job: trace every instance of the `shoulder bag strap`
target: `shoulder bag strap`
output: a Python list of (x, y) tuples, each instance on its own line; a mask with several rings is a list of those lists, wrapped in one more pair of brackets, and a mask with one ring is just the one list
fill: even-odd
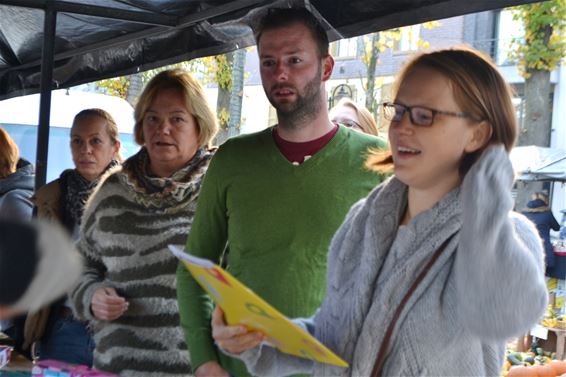
[(447, 245), (454, 236), (453, 234), (439, 247), (425, 266), (421, 271), (399, 304), (388, 327), (376, 358), (372, 372), (371, 377), (378, 377), (386, 358), (388, 349), (394, 328), (401, 313), (411, 296), (427, 274), (432, 266), (443, 252)]

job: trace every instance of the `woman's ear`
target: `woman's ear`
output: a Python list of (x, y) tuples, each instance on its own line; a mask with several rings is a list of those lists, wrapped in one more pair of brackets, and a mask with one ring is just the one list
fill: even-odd
[(490, 139), (492, 135), (492, 129), (491, 124), (486, 121), (482, 121), (473, 128), (472, 135), (465, 148), (465, 152), (470, 153), (474, 152), (480, 149), (486, 145)]
[(114, 150), (114, 157), (116, 160), (120, 156), (120, 152), (121, 144), (120, 140), (116, 140), (113, 146)]

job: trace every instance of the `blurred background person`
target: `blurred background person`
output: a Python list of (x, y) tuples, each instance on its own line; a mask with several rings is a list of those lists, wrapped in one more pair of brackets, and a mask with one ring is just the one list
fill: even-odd
[(189, 355), (179, 320), (176, 292), (176, 270), (178, 262), (168, 249), (168, 244), (183, 244), (193, 220), (202, 179), (215, 150), (210, 144), (218, 129), (216, 118), (207, 101), (205, 93), (199, 82), (188, 73), (180, 70), (167, 70), (156, 75), (146, 86), (135, 108), (135, 139), (142, 147), (139, 152), (125, 161), (121, 169), (108, 176), (93, 196), (85, 213), (78, 248), (86, 259), (86, 272), (72, 294), (75, 312), (81, 319), (90, 321), (95, 337), (94, 368), (124, 376), (191, 376)]
[(531, 200), (527, 203), (527, 207), (522, 212), (528, 219), (534, 223), (540, 236), (543, 241), (545, 254), (546, 276), (556, 277), (564, 280), (564, 276), (554, 276), (553, 272), (556, 264), (556, 257), (554, 254), (553, 247), (550, 241), (550, 229), (557, 231), (560, 229), (560, 225), (553, 215), (549, 207), (549, 200), (547, 195), (542, 192), (537, 192), (532, 195)]
[[(33, 165), (25, 159), (20, 158), (19, 151), (17, 144), (3, 128), (0, 128), (0, 219), (7, 219), (18, 222), (26, 222), (31, 219), (33, 206), (31, 200), (34, 190), (35, 178)], [(25, 319), (23, 316), (14, 318), (10, 320), (0, 320), (0, 331), (4, 332), (14, 340), (16, 348), (20, 351), (23, 340), (23, 326)]]
[(6, 131), (0, 127), (0, 218), (27, 221), (31, 218), (33, 205), (30, 199), (34, 191), (34, 182), (35, 178), (33, 165), (25, 159), (20, 158), (18, 146)]
[(357, 104), (349, 98), (343, 98), (330, 110), (329, 115), (332, 121), (332, 122), (341, 124), (345, 126), (364, 133), (376, 136), (379, 136), (377, 124), (371, 112), (364, 107)]
[[(117, 124), (109, 113), (101, 109), (94, 108), (81, 111), (75, 116), (70, 132), (70, 147), (75, 168), (66, 170), (55, 180), (40, 188), (34, 198), (37, 208), (37, 217), (55, 221), (62, 224), (75, 241), (78, 239), (78, 231), (84, 209), (88, 199), (96, 187), (102, 175), (111, 168), (119, 164), (121, 146)], [(86, 322), (74, 318), (69, 299), (65, 296), (51, 306), (30, 314), (26, 320), (24, 350), (35, 344), (33, 356), (42, 359), (52, 359), (91, 366), (94, 344)]]

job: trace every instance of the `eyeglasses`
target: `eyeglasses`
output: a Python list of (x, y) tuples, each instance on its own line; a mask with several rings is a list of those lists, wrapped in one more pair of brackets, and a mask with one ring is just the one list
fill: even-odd
[(341, 124), (346, 127), (351, 128), (356, 128), (361, 130), (362, 129), (359, 123), (353, 120), (349, 119), (335, 119), (337, 118), (333, 119), (333, 122)]
[(383, 114), (385, 119), (394, 122), (400, 122), (405, 112), (408, 112), (412, 125), (427, 127), (433, 124), (435, 116), (439, 114), (442, 115), (452, 116), (462, 118), (468, 118), (478, 120), (474, 117), (467, 113), (461, 112), (455, 112), (443, 111), (417, 106), (411, 106), (413, 107), (395, 103), (388, 102), (380, 104), (383, 108)]

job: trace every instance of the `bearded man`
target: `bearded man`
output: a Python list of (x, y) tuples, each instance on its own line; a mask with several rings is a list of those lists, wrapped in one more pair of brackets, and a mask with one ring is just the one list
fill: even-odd
[[(218, 263), (227, 247), (229, 251), (227, 263), (231, 273), (277, 309), (289, 317), (311, 316), (321, 303), (325, 293), (326, 257), (331, 239), (350, 207), (382, 181), (383, 177), (364, 169), (364, 163), (368, 150), (386, 147), (382, 140), (331, 122), (328, 114), (325, 84), (332, 74), (334, 60), (328, 52), (328, 37), (317, 18), (305, 9), (271, 9), (262, 19), (256, 33), (262, 83), (267, 97), (277, 112), (278, 124), (258, 133), (232, 138), (220, 147), (211, 163), (200, 192), (197, 210), (187, 242), (187, 252)], [(192, 366), (196, 376), (249, 376), (244, 364), (219, 352), (213, 342), (210, 330), (211, 301), (181, 263), (177, 271), (177, 290), (181, 319), (190, 353)]]

